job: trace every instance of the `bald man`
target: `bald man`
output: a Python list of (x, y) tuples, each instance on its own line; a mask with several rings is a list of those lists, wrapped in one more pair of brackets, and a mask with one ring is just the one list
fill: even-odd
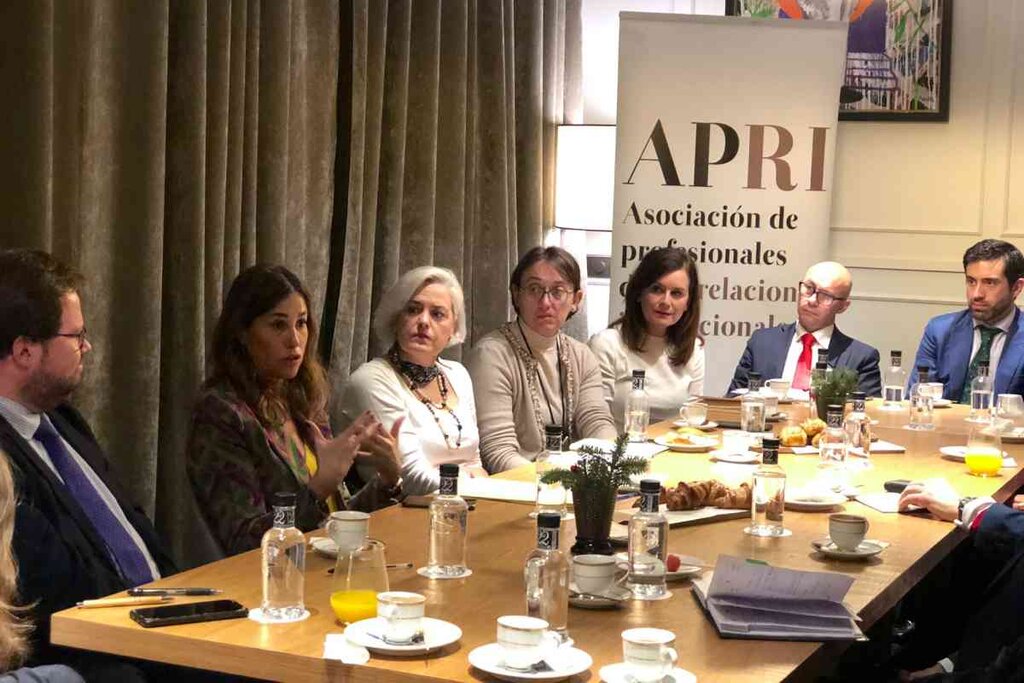
[(852, 275), (843, 265), (835, 262), (821, 262), (810, 267), (800, 283), (796, 322), (758, 330), (750, 338), (735, 371), (728, 393), (746, 388), (749, 372), (758, 372), (763, 379), (781, 378), (791, 380), (794, 389), (808, 390), (810, 374), (820, 350), (826, 350), (829, 367), (846, 367), (858, 372), (858, 389), (870, 396), (879, 396), (881, 392), (878, 350), (842, 333), (835, 325), (835, 317), (849, 308), (852, 285)]

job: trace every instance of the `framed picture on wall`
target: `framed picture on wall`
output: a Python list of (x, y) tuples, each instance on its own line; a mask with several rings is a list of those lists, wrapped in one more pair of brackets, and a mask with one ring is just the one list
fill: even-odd
[(950, 61), (953, 0), (726, 0), (726, 15), (763, 18), (799, 20), (814, 19), (850, 21), (845, 79), (840, 95), (839, 120), (902, 121), (949, 121)]

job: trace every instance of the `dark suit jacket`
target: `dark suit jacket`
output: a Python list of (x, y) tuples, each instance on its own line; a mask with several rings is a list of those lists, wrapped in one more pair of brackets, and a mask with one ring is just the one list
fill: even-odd
[[(974, 321), (968, 309), (934, 317), (927, 324), (915, 358), (915, 367), (908, 368), (911, 384), (916, 377), (916, 368), (923, 365), (930, 369), (933, 381), (942, 382), (944, 386), (942, 397), (959, 402), (970, 363), (974, 331)], [(1018, 309), (1007, 334), (998, 366), (994, 373), (994, 393), (1024, 394), (1024, 335), (1017, 334), (1021, 315)]]
[[(788, 353), (796, 328), (795, 322), (755, 331), (748, 341), (734, 374), (728, 393), (747, 386), (748, 372), (758, 372), (765, 380), (782, 376)], [(847, 336), (836, 327), (830, 341), (827, 357), (829, 366), (850, 368), (858, 373), (858, 389), (870, 397), (881, 395), (881, 378), (879, 368), (879, 353), (875, 348)]]
[[(83, 600), (101, 597), (127, 588), (106, 550), (104, 543), (81, 508), (50, 468), (6, 420), (0, 417), (0, 447), (8, 454), (18, 496), (13, 546), (19, 568), (18, 581), (20, 603), (34, 604), (33, 619), (37, 625), (36, 637), (42, 644), (49, 641), (49, 615)], [(173, 574), (176, 570), (145, 513), (131, 502), (116, 478), (85, 420), (74, 408), (64, 405), (47, 414), (56, 428), (99, 476), (119, 503), (126, 517), (146, 544), (162, 575)]]

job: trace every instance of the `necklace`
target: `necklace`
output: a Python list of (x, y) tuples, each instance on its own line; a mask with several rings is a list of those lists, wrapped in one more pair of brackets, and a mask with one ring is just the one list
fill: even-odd
[[(449, 391), (447, 381), (444, 374), (438, 371), (436, 378), (441, 399), (440, 403), (436, 405), (420, 391), (419, 387), (414, 384), (413, 380), (400, 371), (400, 373), (417, 399), (427, 408), (442, 434), (447, 448), (451, 450), (461, 447), (461, 442), (463, 427), (461, 421), (453, 409), (448, 406)], [(441, 422), (438, 409), (447, 412), (455, 422), (457, 430), (454, 448), (452, 445), (451, 439)]]
[(429, 366), (424, 366), (402, 359), (399, 354), (397, 346), (393, 346), (388, 353), (388, 359), (392, 364), (406, 379), (412, 388), (425, 386), (441, 375), (440, 370), (436, 362)]
[[(556, 347), (557, 369), (562, 417), (561, 429), (564, 436), (568, 436), (571, 417), (567, 415), (566, 397), (563, 385), (562, 352), (560, 340), (556, 336)], [(537, 379), (537, 383), (543, 395), (551, 420), (550, 425), (556, 424), (550, 399), (541, 379), (539, 363), (535, 362), (534, 369)], [(516, 323), (530, 357), (535, 359), (533, 352), (521, 323), (517, 317)]]

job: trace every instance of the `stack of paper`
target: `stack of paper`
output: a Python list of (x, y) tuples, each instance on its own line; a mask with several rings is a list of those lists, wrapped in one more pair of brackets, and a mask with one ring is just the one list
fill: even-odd
[(720, 556), (713, 572), (694, 582), (693, 592), (723, 637), (795, 640), (834, 640), (859, 639), (865, 637), (855, 623), (855, 615), (841, 602), (854, 581), (852, 577), (837, 573), (815, 572), (784, 569), (729, 556)]

